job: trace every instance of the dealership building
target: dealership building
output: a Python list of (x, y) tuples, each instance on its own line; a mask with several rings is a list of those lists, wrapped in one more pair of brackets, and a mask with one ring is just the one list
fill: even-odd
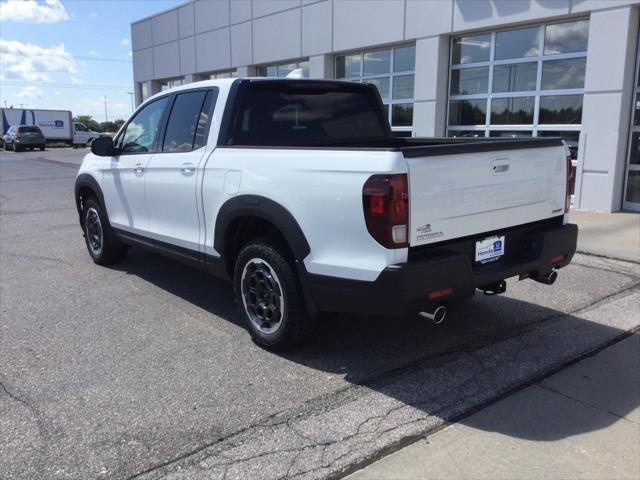
[(344, 79), (375, 84), (380, 92), (394, 135), (468, 137), (563, 136), (570, 147), (575, 169), (574, 208), (611, 212), (621, 210), (640, 211), (640, 84), (638, 42), (640, 19), (640, 0), (194, 0), (131, 24), (136, 103), (169, 87), (211, 78), (268, 76), (281, 77), (300, 67), (308, 78)]

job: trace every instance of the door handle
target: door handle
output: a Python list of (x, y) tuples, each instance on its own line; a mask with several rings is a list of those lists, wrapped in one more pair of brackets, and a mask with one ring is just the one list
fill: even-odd
[(192, 173), (195, 168), (195, 165), (191, 163), (183, 163), (181, 169), (182, 172), (185, 173)]
[(144, 169), (144, 168), (143, 164), (139, 163), (138, 163), (135, 165), (134, 172), (139, 173), (143, 173)]

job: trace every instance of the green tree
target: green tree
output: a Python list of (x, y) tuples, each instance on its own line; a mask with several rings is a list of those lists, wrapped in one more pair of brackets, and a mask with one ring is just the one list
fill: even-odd
[(73, 121), (84, 124), (86, 126), (91, 130), (99, 132), (103, 131), (100, 126), (100, 124), (96, 121), (89, 115), (81, 115), (73, 117)]

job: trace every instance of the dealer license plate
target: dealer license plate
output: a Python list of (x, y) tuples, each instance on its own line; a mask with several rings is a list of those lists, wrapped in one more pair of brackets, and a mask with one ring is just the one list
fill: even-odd
[(504, 254), (505, 248), (505, 236), (496, 236), (492, 237), (486, 238), (476, 242), (475, 255), (475, 261), (481, 263), (485, 263), (497, 260)]

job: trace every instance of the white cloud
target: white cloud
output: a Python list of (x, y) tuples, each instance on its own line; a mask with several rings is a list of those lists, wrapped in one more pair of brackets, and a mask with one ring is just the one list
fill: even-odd
[(61, 90), (56, 90), (55, 93), (56, 95), (60, 95), (62, 94)]
[(0, 38), (0, 80), (19, 80), (33, 82), (41, 82), (50, 80), (50, 75), (59, 73), (71, 75), (77, 74), (77, 68), (75, 59), (65, 48), (63, 44), (47, 48), (29, 43), (22, 43), (18, 41), (5, 40)]
[[(80, 100), (75, 107), (74, 114), (85, 114), (92, 115), (97, 121), (104, 121), (104, 115), (105, 101), (104, 96), (100, 95), (95, 97), (85, 97)], [(108, 116), (109, 120), (113, 120), (119, 118), (127, 118), (130, 114), (130, 108), (125, 102), (119, 101), (113, 101), (108, 95), (106, 100)]]
[(45, 96), (41, 88), (34, 86), (28, 86), (23, 88), (20, 92), (15, 95), (20, 98), (41, 99)]
[(94, 49), (93, 49), (89, 51), (89, 56), (96, 56), (98, 52)]
[(90, 12), (89, 16), (92, 18), (97, 18), (98, 16), (99, 15), (95, 12)]
[(126, 46), (130, 45), (130, 42), (128, 38), (125, 37), (121, 39), (120, 44), (121, 45), (126, 47)]
[(54, 23), (70, 19), (69, 15), (60, 0), (44, 0), (44, 2), (38, 2), (34, 0), (6, 0), (0, 4), (0, 21), (30, 22), (41, 23)]

